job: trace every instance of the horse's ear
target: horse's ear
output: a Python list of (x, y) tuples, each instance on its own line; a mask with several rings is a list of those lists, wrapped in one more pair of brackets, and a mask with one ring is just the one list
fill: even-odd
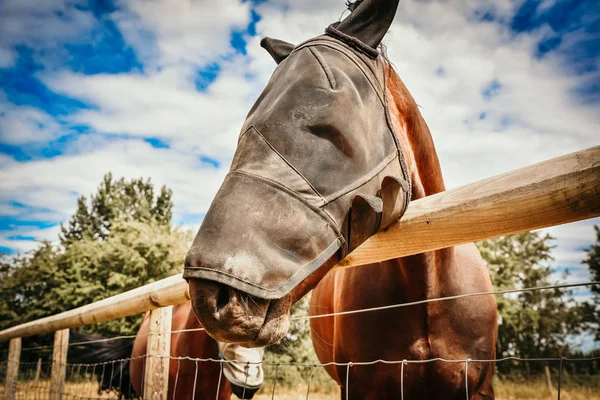
[(281, 40), (265, 37), (260, 42), (261, 47), (265, 48), (273, 58), (277, 64), (278, 64), (288, 57), (295, 47), (293, 44)]
[(336, 29), (344, 34), (354, 38), (374, 49), (378, 47), (389, 28), (394, 18), (399, 4), (399, 0), (358, 0), (348, 5), (352, 13), (338, 24)]

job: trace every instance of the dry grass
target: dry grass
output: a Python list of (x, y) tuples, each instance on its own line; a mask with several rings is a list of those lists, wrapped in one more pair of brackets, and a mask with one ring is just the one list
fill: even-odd
[[(532, 382), (521, 382), (501, 381), (497, 379), (494, 385), (496, 396), (496, 400), (555, 400), (557, 397), (556, 386), (554, 386), (551, 395), (546, 384), (544, 380), (536, 380)], [(597, 382), (594, 382), (594, 387), (568, 387), (563, 386), (561, 390), (561, 400), (600, 400), (600, 375)], [(294, 400), (306, 398), (306, 386), (302, 386), (295, 389), (283, 388), (276, 388), (275, 398), (282, 400)], [(320, 389), (315, 387), (311, 391), (309, 399), (314, 400), (339, 400), (340, 396), (339, 389), (329, 387)], [(254, 398), (258, 400), (271, 400), (272, 387), (268, 386), (262, 389)]]
[[(558, 398), (555, 385), (550, 393), (546, 384), (542, 380), (525, 383), (516, 383), (508, 381), (501, 381), (497, 380), (494, 386), (498, 400), (548, 400)], [(600, 400), (600, 377), (598, 377), (598, 381), (595, 387), (573, 387), (563, 386), (561, 389), (561, 400)]]
[[(551, 400), (556, 399), (556, 387), (550, 394), (544, 381), (540, 380), (524, 383), (495, 380), (496, 400)], [(86, 382), (82, 383), (66, 383), (66, 399), (92, 398), (117, 399), (115, 394), (109, 394), (97, 395), (97, 383)], [(600, 376), (593, 387), (563, 387), (561, 394), (561, 400), (600, 400)], [(34, 399), (45, 400), (49, 398), (48, 392), (49, 382), (42, 380), (36, 388), (29, 382), (19, 383), (16, 399)], [(306, 399), (306, 386), (301, 386), (295, 389), (280, 387), (276, 387), (275, 398), (282, 400)], [(314, 400), (340, 400), (339, 389), (330, 387), (324, 388), (312, 387), (309, 399)], [(255, 400), (266, 400), (271, 399), (272, 387), (267, 385), (255, 396)], [(0, 384), (0, 398), (3, 398), (4, 387)]]

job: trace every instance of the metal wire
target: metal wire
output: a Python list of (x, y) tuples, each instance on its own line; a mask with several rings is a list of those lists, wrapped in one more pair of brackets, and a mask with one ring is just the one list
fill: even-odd
[(528, 292), (548, 290), (563, 288), (583, 287), (600, 285), (600, 282), (585, 282), (587, 283), (566, 284), (537, 287), (533, 287), (520, 289), (513, 289), (493, 291), (479, 292), (434, 298), (411, 302), (362, 309), (345, 311), (295, 317), (290, 320), (297, 320), (321, 318), (327, 317), (347, 315), (385, 310), (403, 307), (407, 307), (440, 301), (445, 301), (477, 296), (490, 295), (498, 295), (522, 292)]
[[(279, 367), (306, 367), (311, 368), (306, 395), (307, 400), (310, 395), (310, 386), (315, 368), (334, 365), (344, 367), (346, 372), (344, 391), (345, 398), (349, 400), (350, 390), (350, 371), (352, 367), (356, 367), (380, 364), (395, 365), (400, 365), (400, 396), (401, 400), (405, 398), (405, 369), (408, 364), (421, 364), (437, 362), (459, 364), (465, 364), (465, 393), (468, 400), (470, 395), (469, 386), (469, 365), (475, 362), (486, 363), (499, 363), (511, 361), (548, 362), (559, 362), (558, 389), (558, 395), (560, 400), (563, 375), (563, 367), (566, 362), (587, 362), (600, 360), (600, 356), (596, 357), (571, 358), (563, 357), (524, 358), (518, 357), (506, 357), (498, 359), (454, 359), (434, 358), (422, 360), (376, 360), (360, 362), (332, 362), (326, 363), (276, 362), (252, 362), (221, 359), (151, 355), (145, 355), (126, 359), (90, 364), (67, 364), (67, 382), (71, 382), (72, 386), (66, 385), (62, 394), (64, 398), (85, 399), (98, 399), (112, 396), (102, 390), (102, 378), (101, 371), (107, 373), (107, 364), (109, 363), (114, 371), (114, 363), (150, 357), (167, 358), (178, 362), (176, 377), (176, 384), (180, 374), (179, 367), (181, 360), (188, 360), (193, 361), (195, 366), (193, 396), (197, 394), (196, 384), (201, 377), (199, 363), (219, 363), (221, 368), (217, 388), (217, 399), (221, 383), (222, 369), (224, 365), (236, 363), (244, 365), (247, 372), (249, 366), (253, 364), (261, 364), (275, 367), (275, 373), (271, 398), (274, 399), (278, 378)], [(43, 397), (49, 393), (49, 374), (44, 374), (40, 382), (36, 382), (32, 375), (37, 374), (39, 362), (21, 364), (22, 377), (19, 382), (19, 386), (25, 391), (25, 398), (37, 398), (39, 394)], [(51, 362), (43, 362), (40, 364), (49, 366)], [(176, 387), (172, 396), (177, 396)], [(97, 394), (94, 394), (94, 389), (98, 387)], [(118, 387), (122, 387), (122, 377)], [(129, 398), (137, 398), (130, 393)]]
[[(198, 362), (220, 363), (220, 371), (217, 387), (216, 399), (219, 398), (224, 365), (231, 363), (245, 363), (247, 381), (249, 365), (260, 364), (264, 366), (275, 366), (275, 374), (271, 396), (274, 400), (280, 366), (307, 367), (311, 369), (307, 387), (306, 398), (309, 398), (314, 369), (331, 366), (346, 367), (345, 396), (349, 399), (350, 370), (351, 366), (367, 366), (379, 364), (395, 365), (400, 364), (401, 368), (400, 387), (400, 398), (404, 399), (404, 377), (406, 364), (423, 364), (436, 362), (449, 363), (465, 363), (465, 397), (469, 400), (469, 366), (472, 362), (487, 363), (500, 363), (510, 361), (549, 362), (559, 362), (557, 398), (560, 400), (563, 375), (563, 364), (567, 362), (584, 362), (600, 360), (600, 357), (575, 358), (571, 359), (564, 357), (524, 358), (511, 356), (498, 359), (455, 359), (435, 358), (420, 360), (389, 360), (379, 359), (370, 361), (352, 362), (307, 363), (295, 362), (281, 363), (255, 362), (182, 356), (141, 355), (134, 357), (96, 363), (78, 364), (67, 364), (68, 380), (75, 383), (74, 387), (63, 389), (62, 396), (78, 399), (104, 398), (103, 385), (107, 365), (111, 363), (111, 378), (108, 387), (111, 388), (114, 374), (114, 363), (120, 362), (119, 381), (119, 388), (122, 388), (124, 362), (151, 357), (169, 358), (178, 362), (173, 398), (175, 398), (180, 371), (180, 362), (185, 359), (195, 363), (193, 398), (196, 393), (196, 385), (198, 381), (199, 368)], [(479, 296), (562, 289), (600, 285), (600, 282), (578, 283), (471, 293), (376, 307), (323, 314), (298, 316), (290, 319), (295, 321), (336, 316), (341, 316), (413, 306), (427, 303)], [(23, 382), (18, 385), (24, 389), (26, 398), (31, 393), (36, 399), (38, 394), (42, 397), (50, 392), (49, 372), (50, 362), (42, 362), (40, 358), (37, 362), (21, 364)], [(148, 333), (143, 335), (127, 335), (72, 343), (68, 346), (78, 346), (148, 336), (154, 333)], [(171, 334), (203, 331), (203, 328), (173, 330)], [(53, 346), (38, 346), (21, 349), (25, 351), (49, 349)], [(99, 378), (98, 391), (99, 397), (93, 397), (95, 382)], [(129, 390), (129, 398), (131, 398), (132, 390), (130, 381)], [(96, 375), (96, 371), (101, 368), (103, 373)], [(144, 374), (142, 374), (142, 393), (144, 384)], [(35, 367), (35, 378), (31, 377)], [(80, 371), (85, 368), (83, 375)], [(69, 392), (76, 389), (76, 393)], [(88, 387), (90, 392), (87, 397)], [(91, 369), (91, 375), (87, 372)]]
[[(291, 318), (291, 321), (307, 320), (319, 318), (348, 315), (386, 310), (423, 304), (440, 301), (445, 301), (478, 296), (491, 295), (500, 295), (523, 292), (531, 292), (549, 290), (595, 286), (599, 286), (600, 282), (592, 281), (582, 283), (562, 284), (516, 289), (512, 289), (492, 291), (478, 292), (427, 299), (411, 302), (403, 303), (353, 310), (311, 315), (304, 315)], [(137, 337), (144, 337), (154, 335), (154, 333), (145, 333), (147, 334), (123, 335), (114, 337), (91, 340), (79, 342), (69, 343), (69, 347), (128, 339), (134, 339)], [(179, 333), (204, 331), (204, 328), (190, 328), (192, 329), (171, 330), (171, 334)], [(52, 348), (52, 346), (35, 346), (37, 347), (22, 348), (22, 351), (48, 349)], [(2, 350), (6, 352), (9, 350)]]
[(279, 363), (276, 363), (275, 366), (275, 374), (273, 387), (271, 399), (273, 400), (275, 395), (275, 391), (277, 382), (278, 374)]
[(469, 363), (472, 361), (469, 359), (468, 358), (465, 362), (465, 384), (466, 400), (470, 400), (469, 395), (469, 388), (468, 383), (469, 385), (468, 378), (468, 369)]
[(401, 369), (401, 379), (400, 383), (401, 391), (401, 400), (404, 400), (404, 369), (406, 364), (407, 364), (406, 360), (402, 360)]
[(306, 400), (309, 400), (310, 390), (311, 383), (314, 371), (315, 366), (312, 366), (310, 370), (309, 381), (308, 379), (307, 388)]

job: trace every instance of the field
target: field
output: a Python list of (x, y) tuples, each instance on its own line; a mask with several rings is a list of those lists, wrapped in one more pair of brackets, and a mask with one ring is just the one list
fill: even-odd
[[(525, 382), (521, 383), (496, 381), (495, 385), (496, 393), (496, 400), (549, 400), (557, 398), (556, 387), (550, 395), (546, 382), (540, 379), (532, 382)], [(593, 382), (591, 387), (564, 387), (561, 391), (561, 400), (600, 400), (600, 376), (597, 382)], [(107, 393), (102, 396), (96, 395), (97, 384), (89, 382), (76, 384), (67, 383), (65, 391), (67, 395), (63, 397), (67, 399), (92, 398), (117, 399), (116, 395), (109, 396)], [(16, 399), (34, 399), (45, 400), (49, 398), (48, 393), (49, 381), (40, 381), (38, 386), (34, 388), (31, 382), (24, 382), (19, 385)], [(286, 400), (306, 399), (306, 385), (295, 389), (280, 387), (276, 388), (275, 399)], [(311, 388), (309, 399), (316, 400), (340, 400), (339, 389), (332, 386), (327, 388), (326, 393), (316, 388)], [(258, 400), (271, 400), (272, 386), (267, 384), (254, 398)], [(4, 387), (0, 385), (0, 398), (3, 398)]]

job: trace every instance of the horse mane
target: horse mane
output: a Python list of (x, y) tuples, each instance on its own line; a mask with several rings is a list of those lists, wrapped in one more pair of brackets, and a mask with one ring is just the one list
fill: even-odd
[(417, 104), (389, 61), (386, 61), (386, 84), (388, 92), (391, 96), (390, 109), (400, 124), (402, 128), (397, 130), (399, 135), (406, 135), (404, 140), (411, 149), (404, 149), (405, 153), (410, 152), (413, 160), (407, 160), (410, 169), (417, 174), (422, 186), (424, 193), (417, 193), (417, 198), (437, 193), (446, 190), (436, 150), (429, 129), (420, 112)]

